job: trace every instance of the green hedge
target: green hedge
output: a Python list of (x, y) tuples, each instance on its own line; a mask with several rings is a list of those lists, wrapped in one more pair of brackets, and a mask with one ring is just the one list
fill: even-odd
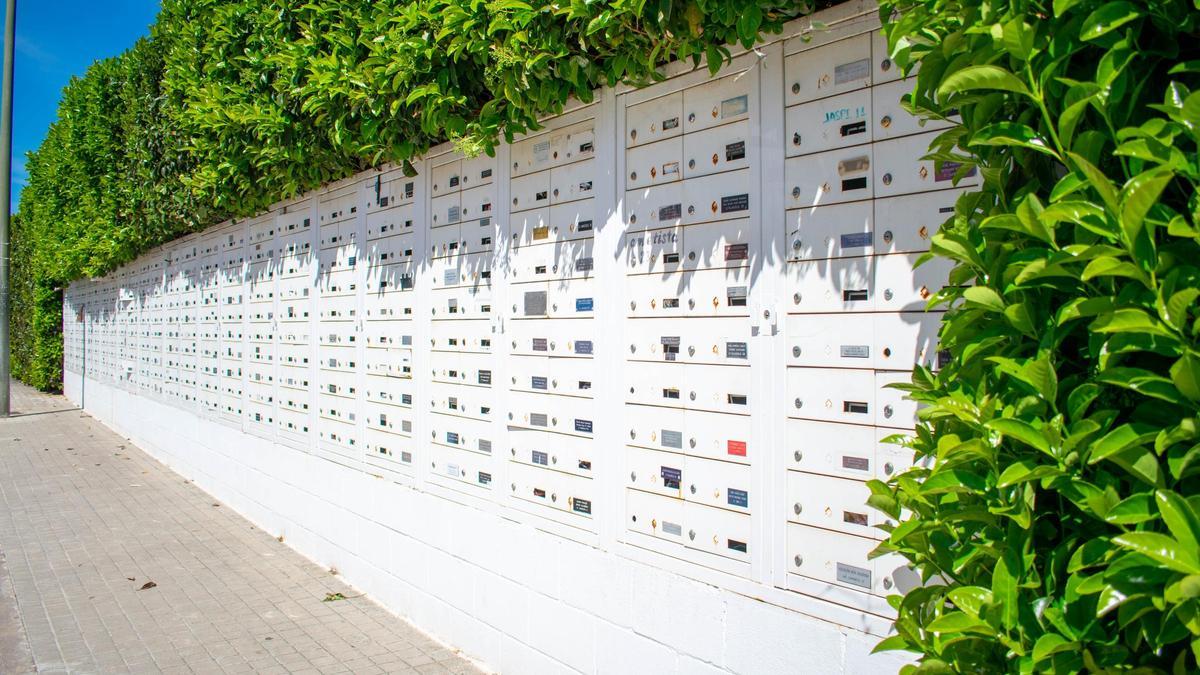
[(449, 138), (470, 151), (489, 150), (498, 138), (523, 131), (540, 116), (558, 111), (571, 95), (586, 100), (599, 85), (653, 80), (657, 66), (676, 58), (719, 66), (727, 43), (753, 44), (762, 33), (777, 33), (788, 20), (829, 3), (764, 0), (561, 2), (506, 0), (316, 0), (305, 4), (260, 0), (165, 0), (152, 34), (121, 56), (98, 62), (66, 88), (56, 121), (41, 147), (28, 158), (29, 184), (20, 197), (21, 227), (15, 232), (13, 263), (13, 373), (40, 388), (57, 388), (61, 382), (60, 289), (76, 278), (103, 274), (154, 246), (230, 217), (252, 215), (277, 201), (384, 162), (402, 162)]
[(1200, 649), (1200, 363), (1200, 157), (1200, 10), (1193, 0), (1104, 1), (1100, 0), (885, 0), (884, 10), (901, 12), (887, 30), (899, 64), (921, 64), (912, 104), (935, 115), (958, 113), (964, 123), (941, 136), (934, 152), (982, 173), (984, 190), (960, 199), (954, 217), (933, 240), (933, 253), (956, 261), (952, 287), (936, 303), (951, 306), (939, 338), (953, 358), (940, 372), (917, 371), (910, 390), (925, 406), (913, 446), (922, 467), (873, 488), (873, 503), (900, 521), (883, 547), (912, 559), (932, 585), (893, 599), (899, 611), (898, 633), (883, 646), (918, 651), (926, 672), (1197, 672)]

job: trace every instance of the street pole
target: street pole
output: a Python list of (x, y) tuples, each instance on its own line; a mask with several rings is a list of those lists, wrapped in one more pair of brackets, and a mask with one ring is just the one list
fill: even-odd
[(3, 66), (2, 92), (0, 92), (0, 417), (8, 417), (10, 412), (9, 268), (9, 239), (11, 207), (12, 129), (12, 105), (16, 11), (17, 0), (6, 0), (6, 9)]

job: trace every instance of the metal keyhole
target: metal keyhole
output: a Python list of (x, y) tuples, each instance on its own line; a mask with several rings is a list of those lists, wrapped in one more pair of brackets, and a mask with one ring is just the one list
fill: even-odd
[(792, 94), (799, 94), (800, 90), (801, 90), (801, 86), (799, 82), (794, 82), (791, 87)]
[(886, 185), (891, 185), (893, 178), (891, 173), (885, 173), (882, 178), (882, 182)]
[(802, 461), (803, 457), (803, 453), (801, 451), (797, 450), (798, 451), (794, 451), (794, 461), (798, 462)]
[(890, 419), (893, 415), (894, 411), (892, 405), (884, 405), (883, 411), (884, 417)]
[(883, 235), (883, 239), (885, 243), (890, 244), (893, 240), (894, 236), (891, 230), (886, 230)]
[(801, 195), (801, 187), (797, 186), (793, 188), (791, 193), (793, 198), (799, 199)]

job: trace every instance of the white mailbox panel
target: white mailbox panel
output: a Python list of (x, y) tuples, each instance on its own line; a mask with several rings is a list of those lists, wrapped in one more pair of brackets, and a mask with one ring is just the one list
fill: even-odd
[(595, 424), (594, 420), (595, 406), (590, 400), (582, 398), (511, 392), (508, 396), (509, 400), (507, 424), (511, 427), (548, 431), (585, 437), (591, 437), (594, 431)]
[(492, 184), (494, 177), (495, 158), (484, 154), (469, 158), (464, 158), (461, 162), (461, 180), (463, 190)]
[(461, 194), (457, 191), (449, 194), (435, 197), (431, 200), (430, 209), (431, 227), (436, 228), (461, 222), (463, 219)]
[(462, 190), (462, 162), (458, 159), (436, 165), (430, 170), (430, 180), (431, 196), (435, 198)]
[(936, 365), (937, 337), (942, 315), (938, 313), (908, 312), (894, 313), (810, 314), (788, 316), (788, 366), (896, 369), (909, 369), (915, 364), (930, 366)]
[(799, 261), (787, 266), (787, 290), (791, 293), (789, 311), (795, 313), (821, 313), (867, 311), (875, 308), (874, 296), (876, 259), (872, 257)]
[(510, 445), (509, 454), (512, 461), (551, 470), (588, 478), (593, 477), (593, 455), (594, 445), (590, 439), (560, 434), (524, 429), (510, 429), (508, 436)]
[(593, 157), (595, 153), (595, 121), (590, 119), (551, 132), (551, 150), (554, 166), (559, 167)]
[(584, 518), (590, 519), (593, 515), (595, 500), (594, 489), (592, 481), (556, 472), (550, 472), (520, 464), (514, 464), (509, 467), (510, 491), (514, 497)]
[(943, 223), (954, 216), (955, 206), (959, 197), (968, 190), (947, 190), (881, 199), (875, 202), (875, 213), (880, 234), (877, 252), (882, 253), (916, 252), (929, 250), (931, 238), (937, 233)]
[(684, 135), (683, 170), (684, 178), (694, 178), (711, 174), (746, 168), (750, 165), (750, 156), (752, 152), (748, 121), (744, 120), (738, 122)]
[(486, 455), (490, 455), (492, 451), (492, 423), (461, 417), (445, 415), (434, 415), (429, 418), (430, 434), (433, 444), (465, 450)]
[(444, 384), (433, 381), (430, 385), (430, 409), (438, 413), (484, 421), (492, 419), (494, 415), (492, 404), (495, 398), (494, 394), (486, 387), (466, 387), (455, 384)]
[(871, 255), (875, 250), (874, 216), (875, 206), (869, 201), (848, 203), (791, 210), (787, 214), (789, 260), (813, 260)]
[(400, 235), (414, 232), (414, 220), (415, 207), (410, 204), (367, 214), (367, 238), (370, 239)]
[(916, 83), (915, 79), (895, 81), (872, 88), (871, 92), (874, 135), (879, 141), (928, 131), (947, 129), (954, 124), (950, 121), (925, 118), (912, 114), (902, 107), (902, 98), (912, 93)]
[(629, 446), (626, 450), (628, 477), (627, 486), (634, 490), (639, 490), (682, 500), (685, 493), (684, 476), (687, 459), (684, 455)]
[(751, 467), (747, 465), (692, 457), (688, 457), (685, 464), (684, 487), (683, 496), (687, 501), (727, 510), (748, 514), (757, 506), (757, 496), (753, 487), (753, 475)]
[(879, 511), (866, 505), (871, 493), (864, 482), (788, 471), (788, 521), (874, 539), (884, 539), (888, 535), (878, 526), (890, 521)]
[(627, 190), (643, 189), (650, 186), (682, 180), (683, 137), (676, 136), (651, 144), (631, 147), (626, 153), (626, 180), (625, 185)]
[(703, 317), (718, 317), (722, 316), (741, 317), (749, 316), (750, 268), (728, 268), (672, 274), (650, 274), (627, 277), (628, 316), (651, 318), (680, 316)]
[(443, 322), (439, 321), (433, 323), (430, 330), (430, 340), (431, 350), (435, 352), (457, 352), (488, 353), (492, 351), (493, 334), (491, 324), (486, 321), (471, 321)]
[(594, 360), (588, 359), (543, 358), (514, 356), (509, 363), (510, 390), (539, 394), (552, 394), (593, 399), (597, 373)]
[(626, 494), (626, 526), (628, 530), (656, 538), (681, 544), (687, 539), (684, 516), (684, 501), (636, 490), (628, 490)]
[(875, 128), (872, 123), (872, 93), (864, 89), (787, 108), (785, 136), (787, 140), (787, 157), (798, 156), (869, 143), (873, 140)]
[(898, 592), (896, 584), (914, 576), (900, 556), (893, 554), (873, 559), (869, 558), (870, 552), (878, 546), (878, 541), (869, 538), (849, 536), (842, 533), (792, 523), (787, 526), (787, 542), (789, 573), (835, 586), (883, 597)]
[(701, 363), (723, 365), (749, 365), (750, 353), (748, 341), (751, 333), (749, 324), (742, 319), (698, 318), (689, 320), (687, 332), (681, 332), (679, 323), (675, 321), (651, 320), (638, 320), (627, 323), (624, 337), (627, 343), (627, 359), (631, 361), (664, 361), (686, 363)]
[(680, 135), (683, 131), (682, 120), (683, 92), (676, 92), (627, 107), (626, 114), (627, 147), (633, 147)]
[(519, 140), (513, 143), (510, 150), (510, 154), (512, 161), (512, 168), (511, 177), (516, 178), (543, 171), (554, 165), (553, 153), (550, 133), (538, 133), (540, 134)]
[(511, 212), (515, 213), (549, 206), (551, 202), (550, 195), (551, 176), (549, 171), (541, 171), (512, 179), (510, 184), (511, 204)]
[(787, 453), (788, 469), (863, 481), (874, 478), (885, 480), (912, 465), (914, 460), (913, 451), (901, 445), (885, 442), (891, 437), (904, 435), (903, 431), (892, 428), (861, 426), (801, 420), (788, 420)]
[(462, 220), (467, 221), (489, 218), (494, 215), (495, 185), (483, 185), (470, 189), (464, 190), (461, 195)]
[(452, 481), (457, 485), (467, 485), (488, 490), (492, 489), (493, 477), (490, 458), (473, 452), (463, 451), (448, 447), (436, 447), (430, 454), (430, 479)]
[(805, 208), (874, 198), (875, 194), (872, 179), (872, 147), (858, 146), (787, 159), (785, 163), (785, 199), (786, 209)]
[(875, 160), (873, 170), (876, 194), (881, 197), (979, 185), (978, 171), (973, 167), (955, 184), (955, 178), (961, 165), (955, 162), (944, 162), (938, 169), (933, 160), (921, 159), (930, 152), (929, 144), (942, 132), (932, 132), (880, 142), (873, 147)]
[(748, 72), (744, 72), (726, 76), (703, 83), (684, 90), (683, 97), (684, 131), (690, 133), (746, 119), (750, 116), (750, 103), (749, 99), (750, 83), (755, 80)]
[(785, 105), (789, 106), (868, 87), (872, 84), (871, 47), (871, 35), (864, 34), (828, 44), (817, 46), (787, 57), (784, 64), (785, 76)]
[(597, 347), (594, 340), (596, 330), (589, 322), (530, 321), (510, 321), (505, 331), (513, 355), (589, 359), (593, 358)]
[(879, 311), (923, 311), (929, 299), (947, 284), (950, 271), (954, 266), (954, 262), (946, 258), (935, 258), (916, 266), (921, 253), (876, 256), (876, 289), (875, 308)]
[(551, 192), (550, 196), (552, 204), (563, 204), (593, 197), (597, 170), (595, 160), (590, 159), (556, 168), (551, 173)]
[(685, 547), (744, 562), (749, 562), (751, 553), (752, 523), (749, 515), (711, 507), (685, 501), (684, 516), (688, 526)]

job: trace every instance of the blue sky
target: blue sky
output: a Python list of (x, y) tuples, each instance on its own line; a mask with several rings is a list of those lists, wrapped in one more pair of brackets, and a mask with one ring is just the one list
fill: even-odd
[[(24, 166), (25, 153), (38, 147), (49, 125), (54, 121), (61, 92), (72, 76), (82, 75), (93, 61), (122, 53), (141, 36), (146, 35), (159, 10), (159, 0), (151, 0), (19, 0), (18, 7), (14, 92), (13, 166), (13, 209), (17, 207), (17, 198), (27, 176)], [(3, 23), (3, 3), (0, 1), (0, 23)]]

